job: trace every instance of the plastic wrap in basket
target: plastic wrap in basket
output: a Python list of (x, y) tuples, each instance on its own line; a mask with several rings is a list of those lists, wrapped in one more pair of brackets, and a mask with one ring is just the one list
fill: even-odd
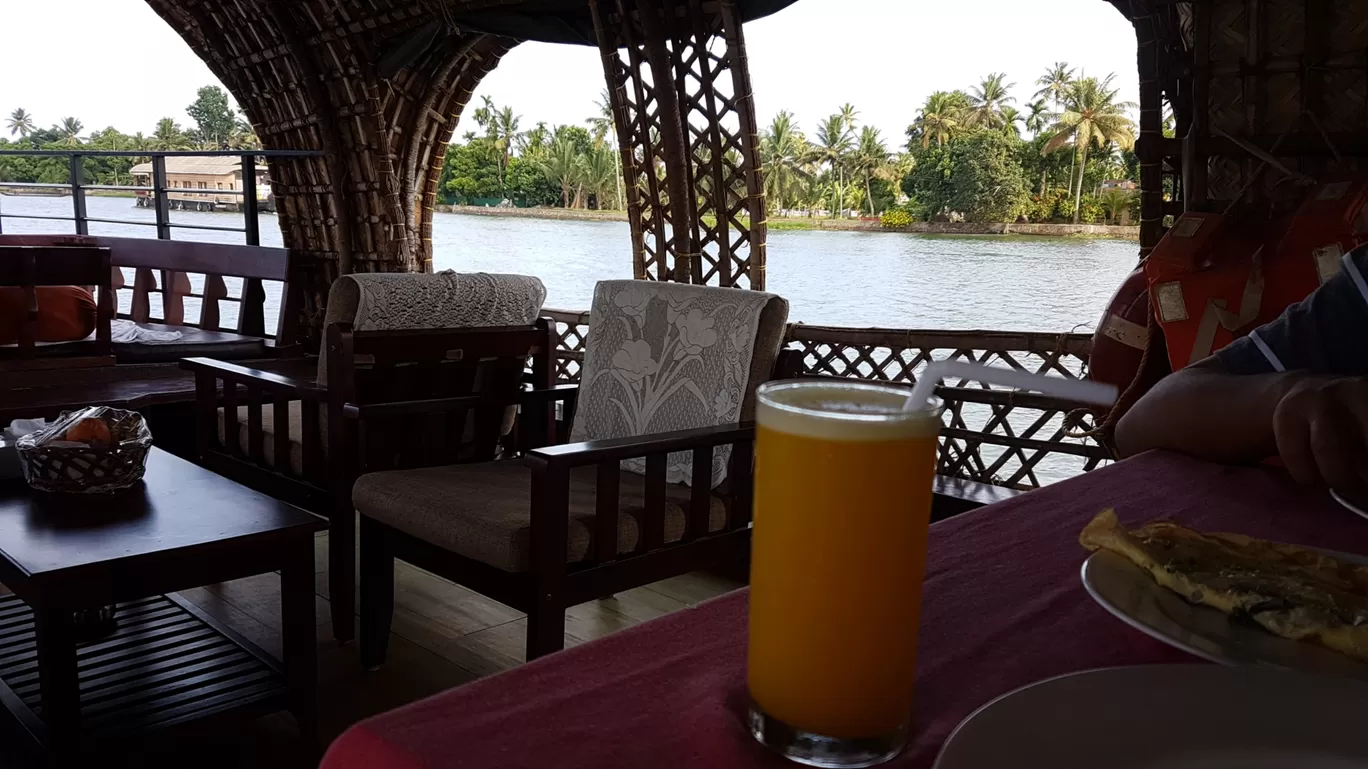
[(144, 474), (147, 455), (152, 443), (152, 436), (142, 416), (135, 412), (107, 407), (88, 407), (64, 414), (51, 425), (19, 439), (16, 444), (25, 478), (31, 487), (43, 491), (73, 493), (108, 493), (129, 487), (141, 480)]

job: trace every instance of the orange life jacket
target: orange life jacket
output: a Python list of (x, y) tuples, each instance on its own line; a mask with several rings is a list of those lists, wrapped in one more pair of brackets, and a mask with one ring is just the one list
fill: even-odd
[(1289, 306), (1301, 301), (1339, 270), (1343, 253), (1364, 242), (1368, 211), (1368, 179), (1317, 184), (1295, 214), (1268, 222), (1233, 221), (1222, 214), (1185, 212), (1146, 259), (1144, 268), (1154, 313), (1164, 333), (1171, 365), (1174, 371), (1205, 358), (1255, 328), (1278, 317)]

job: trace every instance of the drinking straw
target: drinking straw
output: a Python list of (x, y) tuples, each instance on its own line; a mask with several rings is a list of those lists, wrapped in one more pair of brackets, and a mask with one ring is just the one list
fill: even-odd
[(906, 409), (919, 409), (930, 400), (936, 387), (946, 378), (958, 378), (1034, 392), (1071, 401), (1109, 407), (1115, 402), (1118, 392), (1116, 386), (1087, 380), (1063, 378), (1030, 373), (1014, 369), (994, 367), (960, 361), (938, 361), (929, 364), (919, 378), (906, 404)]

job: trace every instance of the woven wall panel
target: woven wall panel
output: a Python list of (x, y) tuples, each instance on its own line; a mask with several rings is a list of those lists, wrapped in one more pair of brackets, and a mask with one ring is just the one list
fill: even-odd
[(461, 31), (445, 21), (442, 6), (422, 0), (313, 0), (287, 3), (264, 0), (148, 0), (149, 4), (185, 39), (232, 93), (267, 148), (323, 150), (324, 157), (273, 160), (270, 171), (285, 245), (297, 254), (306, 297), (302, 326), (317, 331), (328, 287), (339, 273), (431, 269), (431, 218), (444, 151), (473, 88), (516, 41)]

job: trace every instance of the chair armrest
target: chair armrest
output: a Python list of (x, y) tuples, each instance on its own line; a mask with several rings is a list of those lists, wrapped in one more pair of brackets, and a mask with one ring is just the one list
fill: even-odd
[(264, 391), (289, 395), (302, 400), (321, 400), (327, 397), (327, 389), (318, 385), (316, 381), (301, 379), (273, 371), (245, 366), (209, 358), (198, 357), (182, 359), (180, 364), (183, 369), (195, 372), (197, 376), (207, 374), (234, 384), (257, 386)]
[(755, 437), (754, 422), (747, 422), (633, 437), (590, 441), (547, 447), (530, 451), (525, 461), (529, 466), (552, 465), (569, 468), (642, 457), (652, 454), (665, 454), (753, 441)]
[(552, 388), (531, 390), (500, 395), (480, 395), (360, 405), (347, 402), (343, 408), (344, 416), (355, 419), (386, 418), (417, 414), (431, 414), (485, 407), (549, 404), (558, 401), (574, 402), (578, 397), (578, 385), (561, 385)]

